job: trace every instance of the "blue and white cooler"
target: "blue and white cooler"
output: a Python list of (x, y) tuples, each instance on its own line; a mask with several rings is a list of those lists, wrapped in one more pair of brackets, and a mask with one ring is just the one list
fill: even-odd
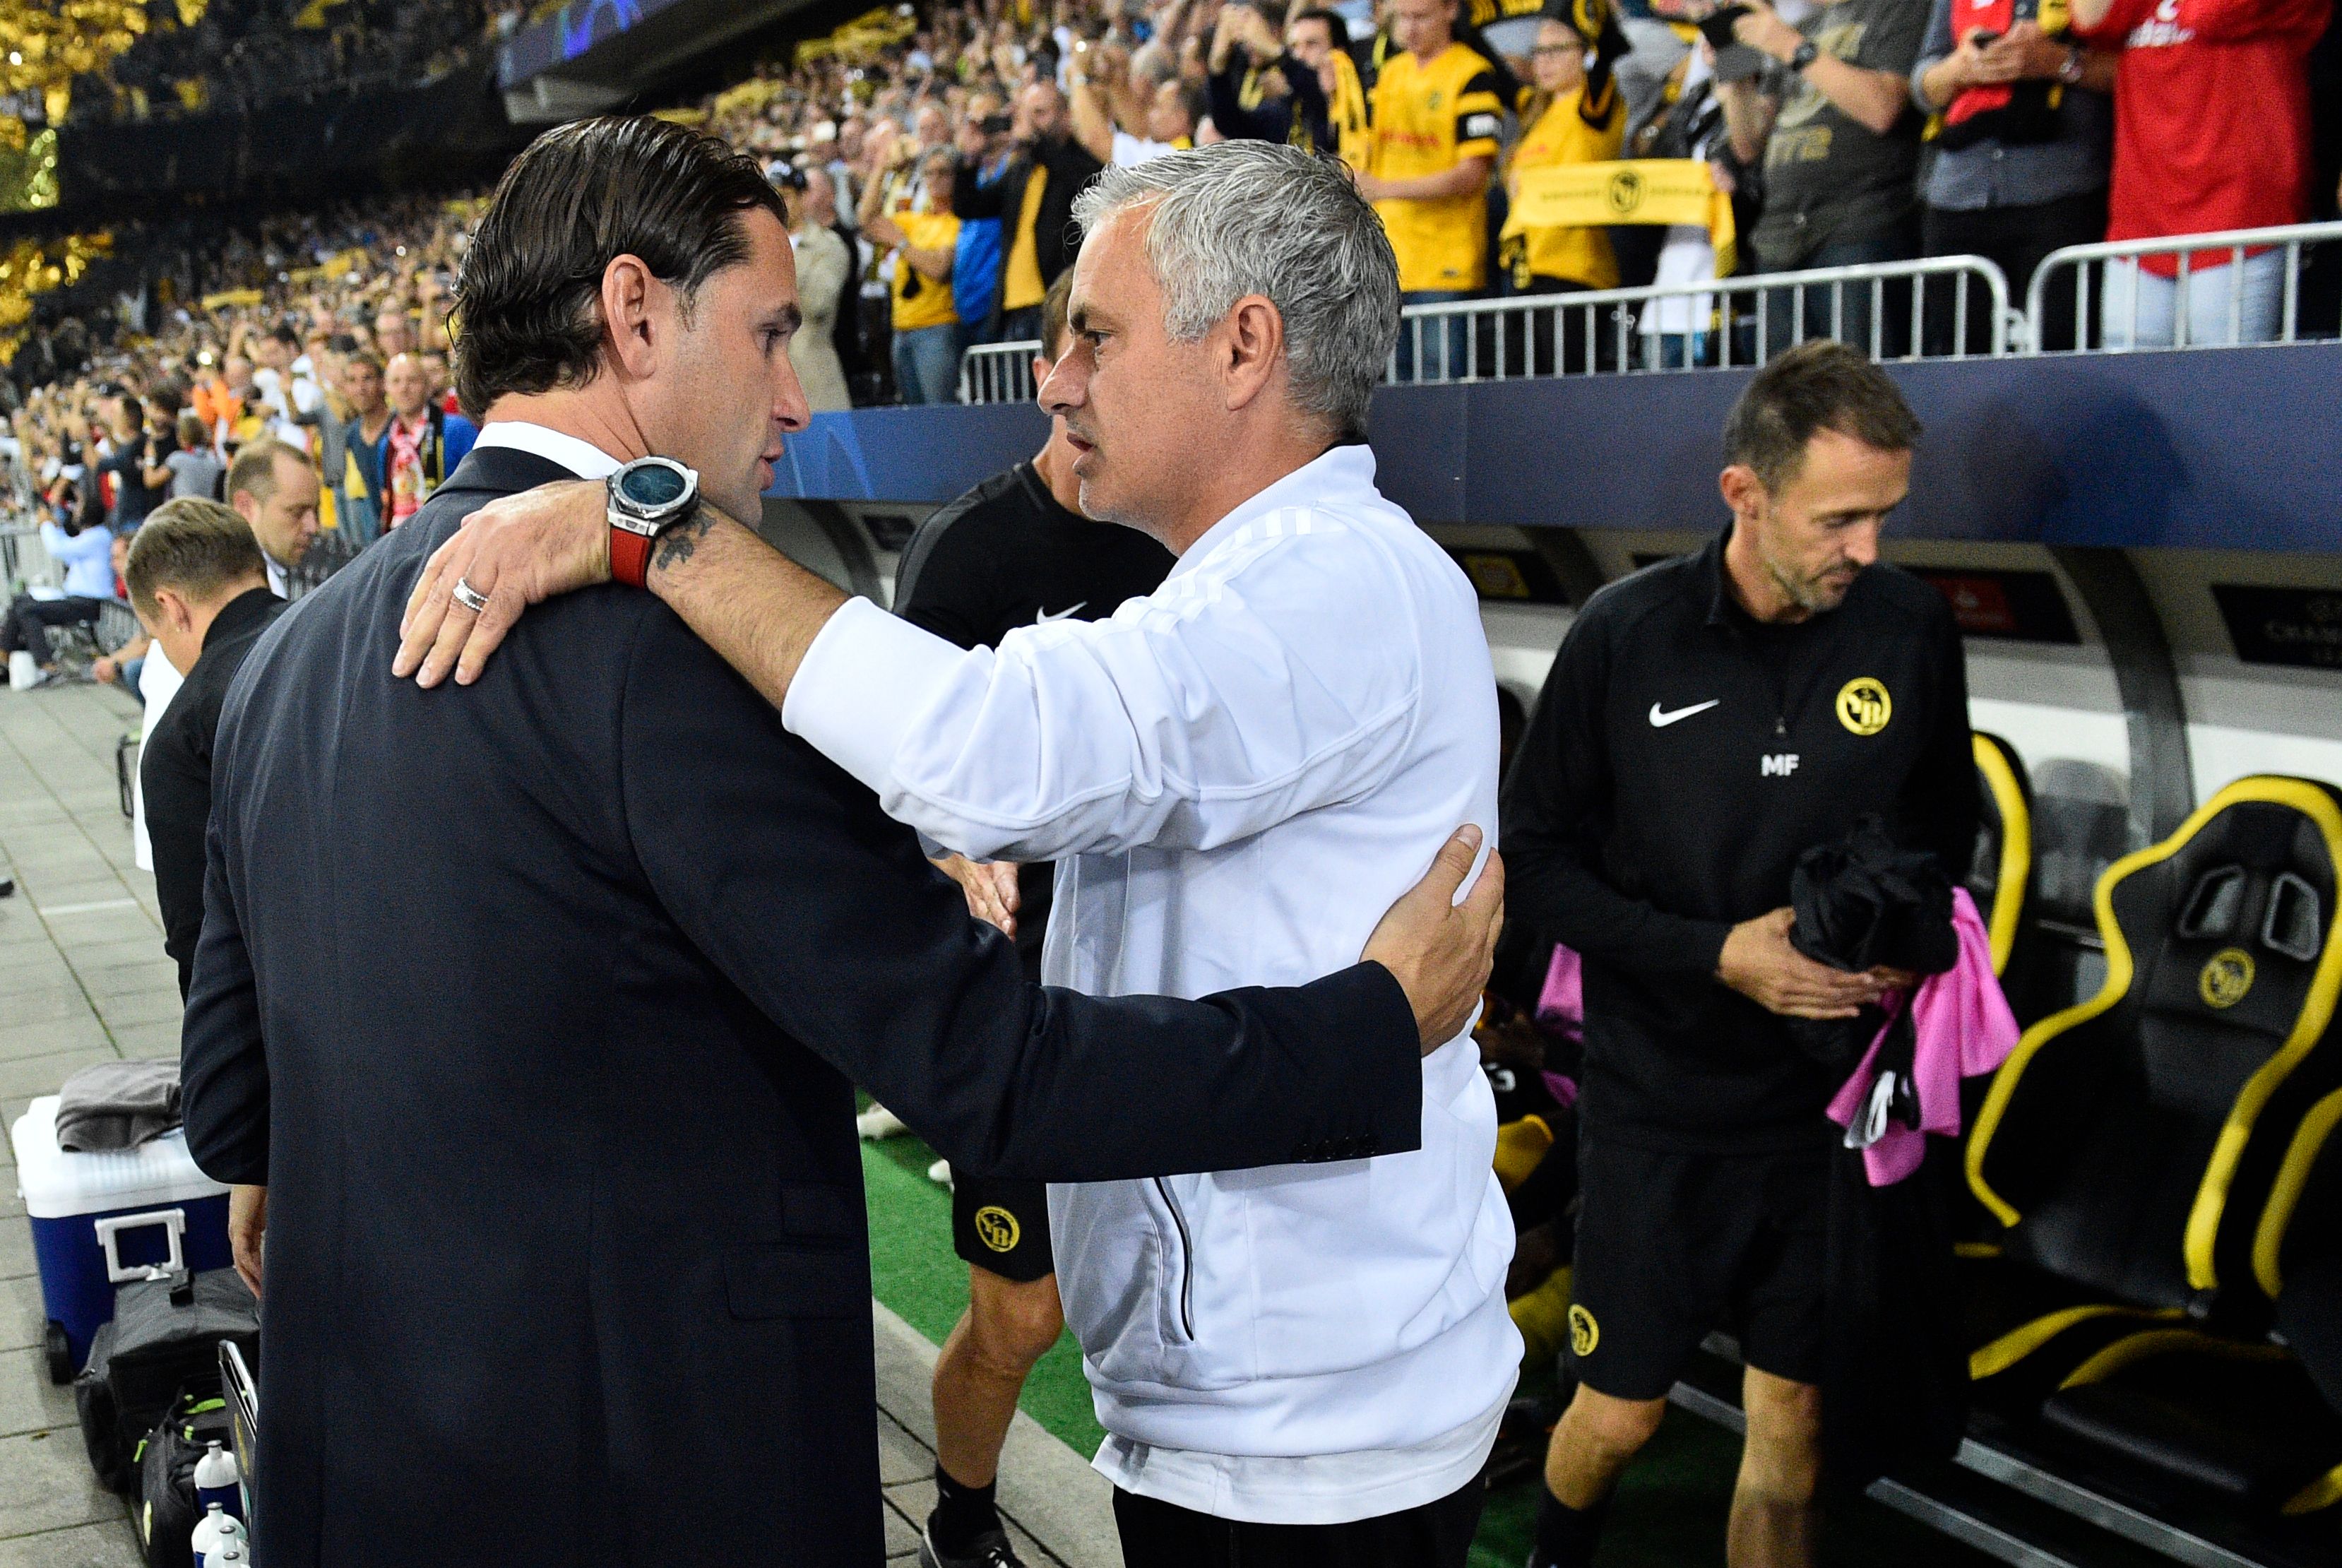
[(125, 1152), (72, 1153), (59, 1148), (55, 1128), (58, 1096), (35, 1098), (11, 1129), (20, 1193), (27, 1210), (46, 1314), (45, 1349), (49, 1376), (57, 1383), (68, 1383), (87, 1360), (94, 1333), (114, 1316), (115, 1283), (146, 1277), (150, 1267), (202, 1271), (232, 1266), (227, 1224), (227, 1187), (202, 1174), (179, 1129)]

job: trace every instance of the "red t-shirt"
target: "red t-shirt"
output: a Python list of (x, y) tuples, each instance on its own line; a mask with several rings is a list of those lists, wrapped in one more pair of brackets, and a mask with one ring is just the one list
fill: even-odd
[[(2135, 239), (2298, 223), (2306, 217), (2311, 168), (2306, 55), (2327, 26), (2333, 0), (2117, 0), (2097, 28), (2074, 31), (2098, 48), (2120, 50), (2115, 89), (2116, 135), (2110, 195), (2109, 240)], [(2164, 277), (2177, 275), (2177, 255), (2145, 257), (2146, 269)], [(2227, 264), (2227, 251), (2197, 252), (2190, 268)]]

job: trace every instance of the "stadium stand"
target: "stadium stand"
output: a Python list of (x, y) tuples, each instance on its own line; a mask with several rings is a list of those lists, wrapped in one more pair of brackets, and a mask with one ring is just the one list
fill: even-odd
[[(1435, 166), (1385, 159), (1369, 111), (1406, 37), (1389, 1), (1286, 11), (1219, 0), (959, 0), (876, 8), (780, 5), (696, 51), (673, 38), (716, 24), (676, 6), (649, 66), (652, 5), (616, 45), (583, 2), (183, 0), (95, 52), (0, 78), (0, 583), (8, 598), (62, 586), (39, 526), (108, 527), (129, 473), (274, 437), (317, 461), (321, 533), (284, 592), (311, 592), (370, 547), (410, 440), (455, 419), (450, 292), (501, 162), (565, 103), (654, 111), (755, 155), (790, 205), (801, 255), (844, 255), (821, 319), (837, 386), (776, 474), (766, 534), (841, 585), (886, 603), (902, 548), (929, 509), (1040, 447), (1028, 310), (1071, 255), (1043, 222), (1096, 167), (1222, 139), (1214, 101), (1347, 165), (1425, 254), (1613, 257), (1521, 290), (1502, 265), (1466, 296), (1412, 304), (1367, 434), (1382, 479), (1473, 579), (1505, 695), (1526, 712), (1577, 607), (1606, 583), (1701, 544), (1716, 512), (1712, 433), (1747, 374), (1806, 336), (1844, 335), (1887, 361), (1928, 424), (1920, 491), (1889, 527), (1888, 554), (1952, 597), (1967, 642), (1984, 828), (1966, 875), (2024, 1037), (2004, 1069), (1969, 1090), (1957, 1249), (1973, 1406), (1961, 1449), (1833, 1504), (1840, 1560), (2318, 1568), (2342, 1553), (2342, 565), (2330, 417), (2342, 382), (2342, 33), (2317, 0), (2231, 0), (2196, 39), (2147, 5), (2017, 1), (1939, 54), (1927, 0), (1847, 0), (1897, 20), (1909, 47), (1866, 54), (1834, 5), (1725, 8), (1693, 0), (1457, 5), (1453, 82), (1494, 125), (1448, 125)], [(1717, 1335), (1616, 1507), (1608, 1563), (1711, 1557), (1740, 1414), (1737, 1343)], [(0, 695), (0, 780), (65, 794), (138, 715), (117, 666), (145, 648), (124, 604), (63, 641), (57, 689)], [(1859, 261), (1787, 273), (1765, 255), (1767, 165), (1820, 123), (1893, 144), (1896, 183), (1865, 193)], [(914, 1346), (948, 1333), (966, 1298), (916, 1138), (866, 1150), (876, 1296)], [(1516, 1293), (1515, 1318), (1550, 1329), (1509, 1419), (1475, 1563), (1521, 1562), (1568, 1322), (1566, 1234)], [(1563, 1078), (1569, 1047), (1536, 1033), (1534, 984), (1484, 1056), (1536, 1104), (1499, 1145), (1507, 1190), (1576, 1137), (1520, 1054)], [(948, 294), (962, 406), (902, 409), (889, 339), (906, 294)], [(1063, 1343), (1034, 1373), (1024, 1452), (1099, 1441), (1076, 1347)], [(2059, 244), (2034, 244), (2047, 202), (1960, 204), (1987, 160), (2036, 155), (2057, 145)], [(0, 904), (0, 929), (85, 901), (51, 891), (14, 793), (0, 807), (0, 847), (29, 897)], [(66, 1064), (19, 1044), (0, 955), (0, 1109), (10, 1123)], [(888, 1551), (907, 1561), (929, 1455), (900, 1410)], [(89, 1025), (112, 1054), (169, 1054), (173, 1041), (97, 1004)], [(1018, 1524), (1026, 1561), (1086, 1568), (1081, 1532)], [(1514, 154), (1576, 113), (1590, 155)], [(619, 85), (560, 86), (554, 60), (573, 44)], [(1439, 205), (1390, 185), (1454, 176), (1482, 202)], [(903, 238), (948, 233), (949, 275), (915, 266)], [(38, 703), (73, 715), (66, 761), (34, 734)], [(92, 1561), (130, 1562), (127, 1533), (93, 1513)], [(380, 390), (394, 360), (426, 405), (401, 416)], [(1931, 242), (1947, 231), (1983, 235), (1970, 255)]]

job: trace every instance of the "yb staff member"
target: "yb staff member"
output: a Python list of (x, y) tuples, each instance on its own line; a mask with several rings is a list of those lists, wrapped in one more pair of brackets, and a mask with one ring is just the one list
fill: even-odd
[(1720, 486), (1733, 521), (1703, 552), (1651, 567), (1596, 594), (1570, 630), (1506, 787), (1503, 823), (1516, 871), (1515, 913), (1584, 954), (1586, 1032), (1571, 1358), (1580, 1386), (1552, 1438), (1534, 1565), (1590, 1563), (1602, 1513), (1620, 1473), (1659, 1424), (1665, 1395), (1706, 1333), (1721, 1326), (1737, 1333), (1746, 1360), (1747, 1446), (1733, 1505), (1727, 1554), (1735, 1565), (1809, 1562), (1817, 1473), (1826, 1154), (1836, 1132), (1822, 1112), (1837, 1084), (1791, 1041), (1784, 1018), (1847, 1016), (1887, 986), (1887, 974), (1839, 973), (1805, 959), (1788, 943), (1790, 872), (1802, 851), (1842, 837), (1859, 814), (1878, 813), (1903, 843), (1964, 867), (1977, 824), (1962, 650), (1947, 604), (1933, 588), (1877, 560), (1881, 523), (1905, 497), (1918, 424), (1890, 380), (1851, 348), (1822, 341), (1796, 349), (1758, 373), (1728, 420)]
[[(1456, 0), (1396, 0), (1391, 24), (1396, 40), (1406, 51), (1386, 61), (1372, 92), (1372, 142), (1357, 186), (1380, 216), (1397, 258), (1402, 306), (1459, 300), (1482, 292), (1487, 283), (1486, 189), (1499, 150), (1504, 111), (1498, 77), (1487, 58), (1454, 40)], [(1445, 335), (1448, 375), (1464, 374), (1466, 327), (1458, 323)], [(1413, 378), (1414, 334), (1402, 331), (1398, 346), (1400, 376)], [(1425, 353), (1440, 354), (1440, 333), (1426, 329)]]
[[(905, 554), (894, 607), (902, 617), (964, 647), (996, 647), (1016, 628), (1070, 620), (1097, 621), (1160, 586), (1174, 560), (1162, 545), (1137, 530), (1084, 517), (1063, 417), (1038, 456), (978, 485), (927, 519)], [(970, 1307), (942, 1346), (934, 1374), (938, 1500), (921, 1545), (923, 1568), (1018, 1568), (993, 1503), (999, 1455), (1025, 1379), (1063, 1332), (1045, 1183), (959, 1173), (952, 1189), (955, 1251), (970, 1265)], [(1037, 980), (1051, 896), (1052, 865), (977, 864), (956, 858), (946, 867), (969, 886), (972, 908), (1010, 925), (1028, 975)], [(1065, 346), (1071, 271), (1053, 285), (1044, 303), (1043, 353), (1034, 366), (1036, 386), (1043, 385)]]

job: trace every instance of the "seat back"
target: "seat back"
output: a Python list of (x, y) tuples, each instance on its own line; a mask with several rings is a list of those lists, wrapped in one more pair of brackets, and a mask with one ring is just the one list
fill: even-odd
[(1975, 855), (1965, 880), (1989, 934), (1993, 969), (1997, 975), (2006, 975), (2032, 902), (2033, 854), (2031, 791), (2022, 761), (2009, 743), (1996, 734), (1979, 731), (1972, 734), (1972, 748), (1979, 780), (1979, 829)]
[(1994, 1081), (1967, 1151), (1971, 1189), (2007, 1228), (2007, 1255), (2120, 1301), (2146, 1307), (2207, 1309), (2223, 1283), (2250, 1275), (2254, 1233), (2294, 1133), (2315, 1098), (2342, 1077), (2342, 1048), (2329, 1045), (2342, 968), (2337, 881), (2342, 866), (2342, 793), (2315, 781), (2262, 776), (2237, 781), (2192, 815), (2171, 838), (2115, 863), (2098, 884), (2095, 905), (2108, 972), (2099, 994), (2030, 1027)]

